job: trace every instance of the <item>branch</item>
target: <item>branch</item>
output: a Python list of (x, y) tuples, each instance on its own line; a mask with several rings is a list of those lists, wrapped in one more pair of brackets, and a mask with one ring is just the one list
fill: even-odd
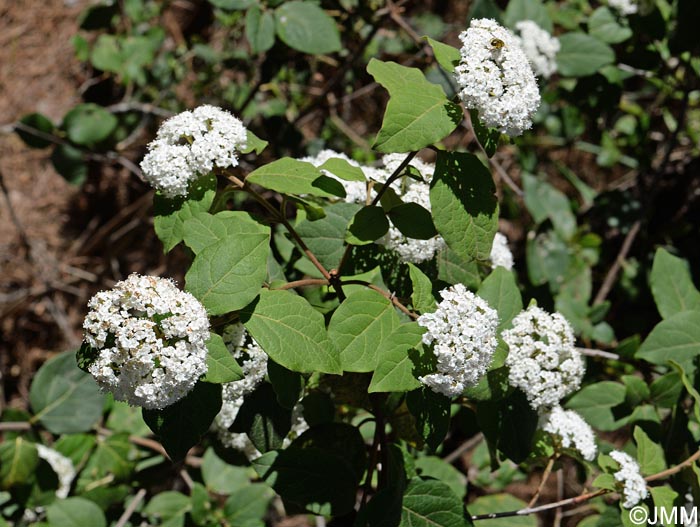
[(419, 318), (419, 316), (408, 309), (401, 303), (395, 295), (390, 293), (371, 283), (361, 280), (346, 280), (341, 282), (341, 286), (348, 285), (362, 285), (377, 292), (392, 302), (396, 307), (414, 320)]
[(641, 224), (641, 220), (637, 220), (632, 226), (626, 236), (614, 263), (609, 270), (599, 291), (594, 299), (593, 306), (601, 304), (605, 299), (614, 285), (619, 271), (631, 248), (634, 241), (640, 230)]
[(300, 287), (316, 285), (329, 285), (329, 281), (325, 279), (301, 279), (284, 284), (279, 287), (274, 288), (274, 290), (285, 290)]
[(226, 177), (238, 187), (248, 193), (280, 222), (284, 225), (287, 230), (297, 243), (303, 252), (321, 273), (327, 281), (331, 281), (331, 275), (318, 260), (295, 230), (286, 217), (273, 206), (262, 196), (256, 191), (245, 181), (240, 179), (229, 172), (225, 172)]
[[(600, 489), (600, 490), (561, 500), (548, 504), (535, 507), (527, 507), (519, 510), (495, 513), (471, 516), (472, 521), (518, 516), (522, 516), (554, 509), (558, 509), (570, 505), (577, 505), (588, 501), (592, 499), (613, 492), (608, 489)], [(687, 467), (691, 465), (700, 458), (700, 449), (691, 456), (682, 462), (675, 466), (645, 478), (646, 483), (666, 478), (675, 474)]]
[(540, 483), (533, 496), (528, 504), (528, 507), (532, 507), (536, 504), (543, 489), (550, 475), (557, 457), (558, 456), (551, 456), (547, 464), (541, 479)]
[(378, 203), (383, 195), (393, 182), (397, 180), (401, 176), (403, 171), (409, 164), (413, 158), (417, 155), (417, 151), (413, 151), (415, 152), (410, 152), (404, 160), (396, 169), (386, 181), (382, 186), (375, 197), (372, 201), (370, 205), (374, 206)]
[(620, 360), (621, 358), (619, 354), (614, 353), (606, 351), (588, 348), (577, 347), (576, 350), (580, 352), (583, 355), (594, 357), (599, 357), (608, 359), (613, 360)]
[(146, 496), (146, 490), (142, 488), (137, 493), (130, 502), (128, 506), (124, 511), (115, 525), (115, 527), (124, 527), (132, 515)]

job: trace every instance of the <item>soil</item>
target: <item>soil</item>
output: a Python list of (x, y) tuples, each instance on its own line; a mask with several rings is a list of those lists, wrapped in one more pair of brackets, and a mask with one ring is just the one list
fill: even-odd
[[(78, 16), (90, 2), (86, 0), (14, 0), (0, 3), (0, 376), (0, 414), (5, 405), (25, 408), (31, 378), (37, 367), (52, 354), (80, 346), (81, 324), (89, 297), (98, 289), (126, 276), (131, 271), (157, 271), (164, 260), (148, 220), (152, 200), (146, 189), (133, 175), (111, 167), (99, 174), (91, 174), (82, 189), (71, 185), (54, 170), (50, 161), (51, 148), (31, 149), (12, 131), (12, 123), (27, 113), (41, 112), (57, 124), (69, 109), (80, 102), (88, 74), (75, 58), (71, 39), (78, 31)], [(139, 252), (125, 250), (129, 246), (144, 247)], [(137, 237), (144, 245), (132, 243)]]

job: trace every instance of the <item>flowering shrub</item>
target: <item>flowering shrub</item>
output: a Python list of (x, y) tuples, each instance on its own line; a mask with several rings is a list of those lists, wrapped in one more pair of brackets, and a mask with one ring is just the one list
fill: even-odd
[[(550, 183), (537, 161), (543, 144), (570, 144), (596, 156), (597, 165), (638, 168), (643, 180), (657, 161), (643, 157), (650, 124), (643, 107), (622, 91), (646, 79), (631, 62), (633, 46), (663, 46), (658, 55), (675, 64), (669, 83), (683, 75), (697, 80), (697, 59), (678, 34), (685, 25), (675, 17), (687, 4), (662, 2), (650, 8), (612, 0), (594, 10), (588, 3), (513, 0), (503, 13), (493, 2), (477, 2), (467, 27), (460, 34), (461, 50), (431, 38), (415, 40), (429, 59), (422, 69), (382, 59), (390, 47), (371, 26), (362, 36), (368, 49), (366, 71), (383, 90), (382, 121), (367, 152), (333, 150), (332, 123), (360, 146), (366, 140), (344, 126), (330, 92), (366, 50), (361, 47), (321, 92), (330, 116), (306, 156), (282, 143), (291, 132), (278, 119), (307, 131), (295, 95), (278, 109), (259, 91), (235, 97), (234, 114), (212, 105), (196, 106), (163, 120), (140, 161), (142, 181), (154, 188), (154, 228), (166, 253), (177, 252), (188, 264), (183, 283), (135, 273), (90, 300), (76, 369), (73, 352), (57, 356), (38, 371), (29, 395), (33, 414), (15, 416), (20, 425), (0, 446), (1, 524), (75, 525), (262, 525), (275, 523), (280, 512), (323, 516), (338, 525), (439, 526), (510, 525), (508, 517), (518, 516), (519, 525), (536, 526), (535, 514), (561, 525), (563, 508), (586, 504), (585, 511), (570, 511), (567, 525), (631, 525), (631, 507), (673, 507), (699, 495), (700, 395), (695, 387), (700, 350), (700, 298), (686, 261), (659, 247), (649, 259), (649, 295), (662, 319), (644, 337), (614, 324), (613, 305), (607, 298), (619, 272), (630, 296), (646, 288), (645, 262), (623, 263), (642, 223), (614, 216), (624, 238), (623, 254), (605, 255), (587, 211), (614, 204), (611, 196), (601, 196), (553, 157), (550, 165), (571, 182), (572, 199)], [(212, 0), (216, 15), (245, 37), (263, 75), (269, 74), (266, 58), (287, 53), (331, 54), (341, 50), (340, 22), (351, 38), (365, 11), (405, 23), (396, 4), (339, 2), (343, 12), (325, 11), (314, 2), (247, 2)], [(103, 47), (125, 48), (136, 36), (101, 35), (91, 46), (92, 65), (144, 90), (169, 78), (149, 78), (148, 64), (104, 62)], [(88, 140), (68, 117), (58, 130), (35, 116), (26, 122), (66, 137), (56, 146), (98, 148), (116, 139), (118, 123), (99, 118), (103, 110), (79, 108), (98, 134)], [(677, 140), (697, 154), (697, 114), (693, 126), (675, 122), (674, 144), (658, 150), (667, 163)], [(697, 90), (682, 96), (680, 80), (666, 94), (697, 110)], [(596, 131), (596, 144), (580, 139), (609, 113), (616, 115), (613, 127)], [(652, 22), (665, 28), (651, 43), (631, 28)], [(513, 483), (542, 472), (523, 502)], [(517, 183), (498, 162), (505, 150), (519, 167)], [(511, 227), (523, 210), (532, 218), (524, 238)], [(172, 463), (180, 480), (162, 491)], [(249, 107), (271, 119), (259, 128)], [(308, 66), (336, 63), (326, 56)], [(278, 74), (292, 76), (289, 63)]]

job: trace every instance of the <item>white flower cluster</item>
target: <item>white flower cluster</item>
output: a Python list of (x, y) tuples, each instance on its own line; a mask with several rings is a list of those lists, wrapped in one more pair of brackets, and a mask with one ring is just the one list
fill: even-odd
[(567, 320), (560, 313), (550, 314), (536, 306), (531, 306), (513, 318), (512, 328), (503, 332), (502, 337), (509, 347), (509, 353), (506, 359), (506, 364), (509, 368), (509, 383), (523, 391), (533, 409), (540, 410), (558, 405), (561, 399), (579, 388), (585, 369), (581, 355), (575, 348), (573, 331)]
[(463, 44), (461, 51), (461, 63), (455, 68), (456, 80), (460, 88), (460, 97), (467, 108), (478, 110), (480, 120), (486, 126), (499, 129), (503, 133), (513, 136), (520, 135), (532, 126), (532, 116), (536, 111), (540, 102), (540, 95), (535, 76), (527, 57), (513, 34), (491, 19), (474, 19), (467, 30), (461, 33), (460, 38)]
[(614, 478), (623, 485), (622, 493), (624, 498), (623, 507), (630, 509), (648, 497), (648, 490), (645, 481), (640, 472), (640, 468), (637, 462), (630, 456), (623, 452), (615, 450), (609, 454), (620, 466), (620, 470), (614, 473)]
[(508, 246), (508, 240), (506, 236), (498, 232), (497, 231), (494, 238), (490, 255), (491, 266), (494, 270), (497, 267), (503, 267), (509, 271), (513, 268), (514, 261), (513, 256)]
[(245, 433), (235, 433), (227, 430), (233, 423), (243, 403), (245, 396), (254, 391), (257, 386), (263, 381), (267, 373), (267, 355), (253, 339), (249, 337), (242, 324), (233, 324), (224, 328), (223, 339), (234, 358), (238, 361), (245, 376), (240, 380), (224, 384), (222, 388), (222, 407), (214, 422), (214, 427), (222, 444), (228, 447), (241, 451), (250, 459), (255, 459), (261, 455)]
[(457, 284), (440, 292), (442, 299), (435, 312), (421, 315), (417, 320), (418, 324), (427, 329), (423, 337), (424, 344), (434, 343), (433, 349), (437, 360), (437, 372), (417, 379), (434, 391), (452, 397), (460, 394), (468, 387), (476, 385), (481, 377), (488, 369), (497, 345), (496, 335), (498, 323), (498, 314), (487, 302), (468, 291), (463, 284)]
[(113, 289), (97, 293), (88, 303), (89, 311), (84, 321), (85, 341), (94, 350), (95, 355), (88, 368), (102, 390), (112, 392), (115, 399), (149, 409), (160, 409), (170, 405), (184, 397), (207, 370), (206, 361), (209, 322), (205, 308), (191, 294), (179, 290), (170, 279), (132, 274), (126, 280), (118, 282)]
[(635, 0), (608, 0), (608, 5), (612, 8), (618, 11), (622, 16), (626, 16), (637, 13), (638, 9), (638, 6)]
[(557, 69), (556, 55), (560, 49), (560, 43), (558, 39), (542, 28), (536, 22), (529, 20), (524, 20), (516, 23), (516, 29), (520, 32), (519, 41), (522, 48), (533, 67), (535, 74), (548, 79)]
[(59, 485), (55, 495), (60, 499), (64, 499), (68, 496), (72, 482), (76, 475), (76, 471), (72, 461), (55, 450), (40, 444), (36, 444), (37, 451), (39, 458), (44, 459), (51, 467), (57, 476)]
[(247, 131), (242, 122), (231, 114), (215, 106), (203, 105), (192, 111), (185, 111), (165, 121), (158, 130), (155, 140), (148, 145), (149, 151), (141, 162), (143, 177), (149, 184), (169, 198), (186, 195), (190, 183), (203, 175), (212, 171), (214, 167), (223, 168), (238, 165), (237, 152), (246, 147)]
[(591, 428), (579, 414), (571, 410), (564, 410), (561, 406), (556, 406), (542, 414), (540, 418), (541, 428), (545, 431), (558, 437), (562, 448), (577, 450), (585, 460), (591, 461), (595, 458), (597, 449), (595, 440), (595, 436)]

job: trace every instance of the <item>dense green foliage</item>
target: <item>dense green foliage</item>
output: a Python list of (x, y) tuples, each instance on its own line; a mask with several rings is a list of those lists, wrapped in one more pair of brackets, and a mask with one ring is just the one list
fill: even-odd
[[(668, 176), (675, 167), (684, 181), (688, 175), (671, 154), (697, 157), (700, 134), (700, 63), (692, 19), (698, 10), (693, 0), (655, 0), (628, 17), (589, 0), (476, 0), (468, 17), (494, 17), (510, 28), (528, 18), (559, 37), (558, 74), (540, 84), (543, 101), (532, 130), (514, 141), (480, 124), (477, 112), (463, 112), (452, 76), (460, 51), (439, 40), (460, 30), (419, 5), (402, 12), (392, 2), (212, 0), (200, 7), (219, 44), (192, 30), (175, 42), (159, 25), (170, 8), (151, 0), (127, 0), (89, 7), (74, 41), (77, 57), (100, 76), (114, 99), (79, 103), (57, 125), (38, 113), (24, 117), (15, 129), (30, 147), (49, 149), (58, 173), (80, 186), (98, 163), (119, 164), (137, 172), (134, 138), (161, 118), (186, 108), (179, 89), (185, 84), (196, 101), (220, 104), (242, 118), (251, 132), (240, 167), (202, 176), (183, 198), (154, 197), (154, 227), (165, 252), (178, 251), (190, 259), (183, 286), (205, 306), (212, 322), (207, 374), (185, 398), (162, 410), (139, 410), (101, 394), (89, 375), (76, 367), (75, 352), (65, 352), (43, 365), (32, 382), (29, 413), (7, 410), (0, 419), (20, 425), (0, 430), (0, 525), (51, 527), (134, 525), (252, 527), (275, 523), (281, 511), (331, 516), (338, 526), (399, 526), (537, 525), (536, 515), (489, 520), (477, 516), (526, 508), (511, 485), (542, 469), (567, 475), (567, 497), (582, 495), (591, 508), (566, 520), (568, 525), (609, 527), (634, 524), (617, 499), (616, 464), (607, 454), (616, 447), (635, 457), (652, 490), (643, 507), (676, 507), (700, 500), (700, 469), (696, 455), (700, 438), (700, 297), (689, 261), (698, 264), (697, 231), (697, 204), (687, 194), (677, 218), (658, 210), (660, 193), (687, 190)], [(588, 358), (583, 386), (562, 404), (577, 411), (597, 432), (599, 456), (591, 462), (562, 448), (543, 430), (521, 391), (508, 384), (507, 347), (500, 335), (531, 302), (566, 316)], [(416, 318), (435, 309), (442, 288), (463, 283), (498, 312), (499, 341), (491, 365), (479, 383), (452, 400), (425, 387), (417, 378), (435, 370), (435, 357)], [(268, 356), (267, 379), (246, 397), (229, 431), (245, 433), (261, 455), (250, 460), (222, 443), (209, 429), (222, 404), (222, 386), (245, 375), (219, 335), (230, 322), (240, 322)], [(389, 180), (428, 180), (411, 162), (419, 149), (436, 159), (429, 192), (431, 209), (401, 200), (388, 183), (376, 183), (360, 168), (337, 157), (318, 167), (297, 158), (327, 146), (369, 165), (381, 154), (401, 154), (402, 161)], [(446, 244), (434, 258), (416, 264), (403, 262), (382, 242), (393, 227), (407, 238), (425, 240), (439, 234)], [(513, 270), (490, 266), (489, 258), (499, 221), (525, 233)], [(67, 499), (56, 498), (59, 478), (36, 450), (43, 443), (70, 459), (77, 472)], [(376, 185), (364, 204), (346, 203), (344, 181)], [(577, 172), (579, 158), (614, 184), (590, 185)], [(309, 428), (295, 438), (290, 436), (297, 403)], [(506, 158), (521, 167), (515, 184), (499, 164)], [(354, 97), (374, 81), (379, 84), (365, 107)], [(359, 139), (351, 126), (369, 120)], [(634, 240), (644, 248), (629, 256)]]

